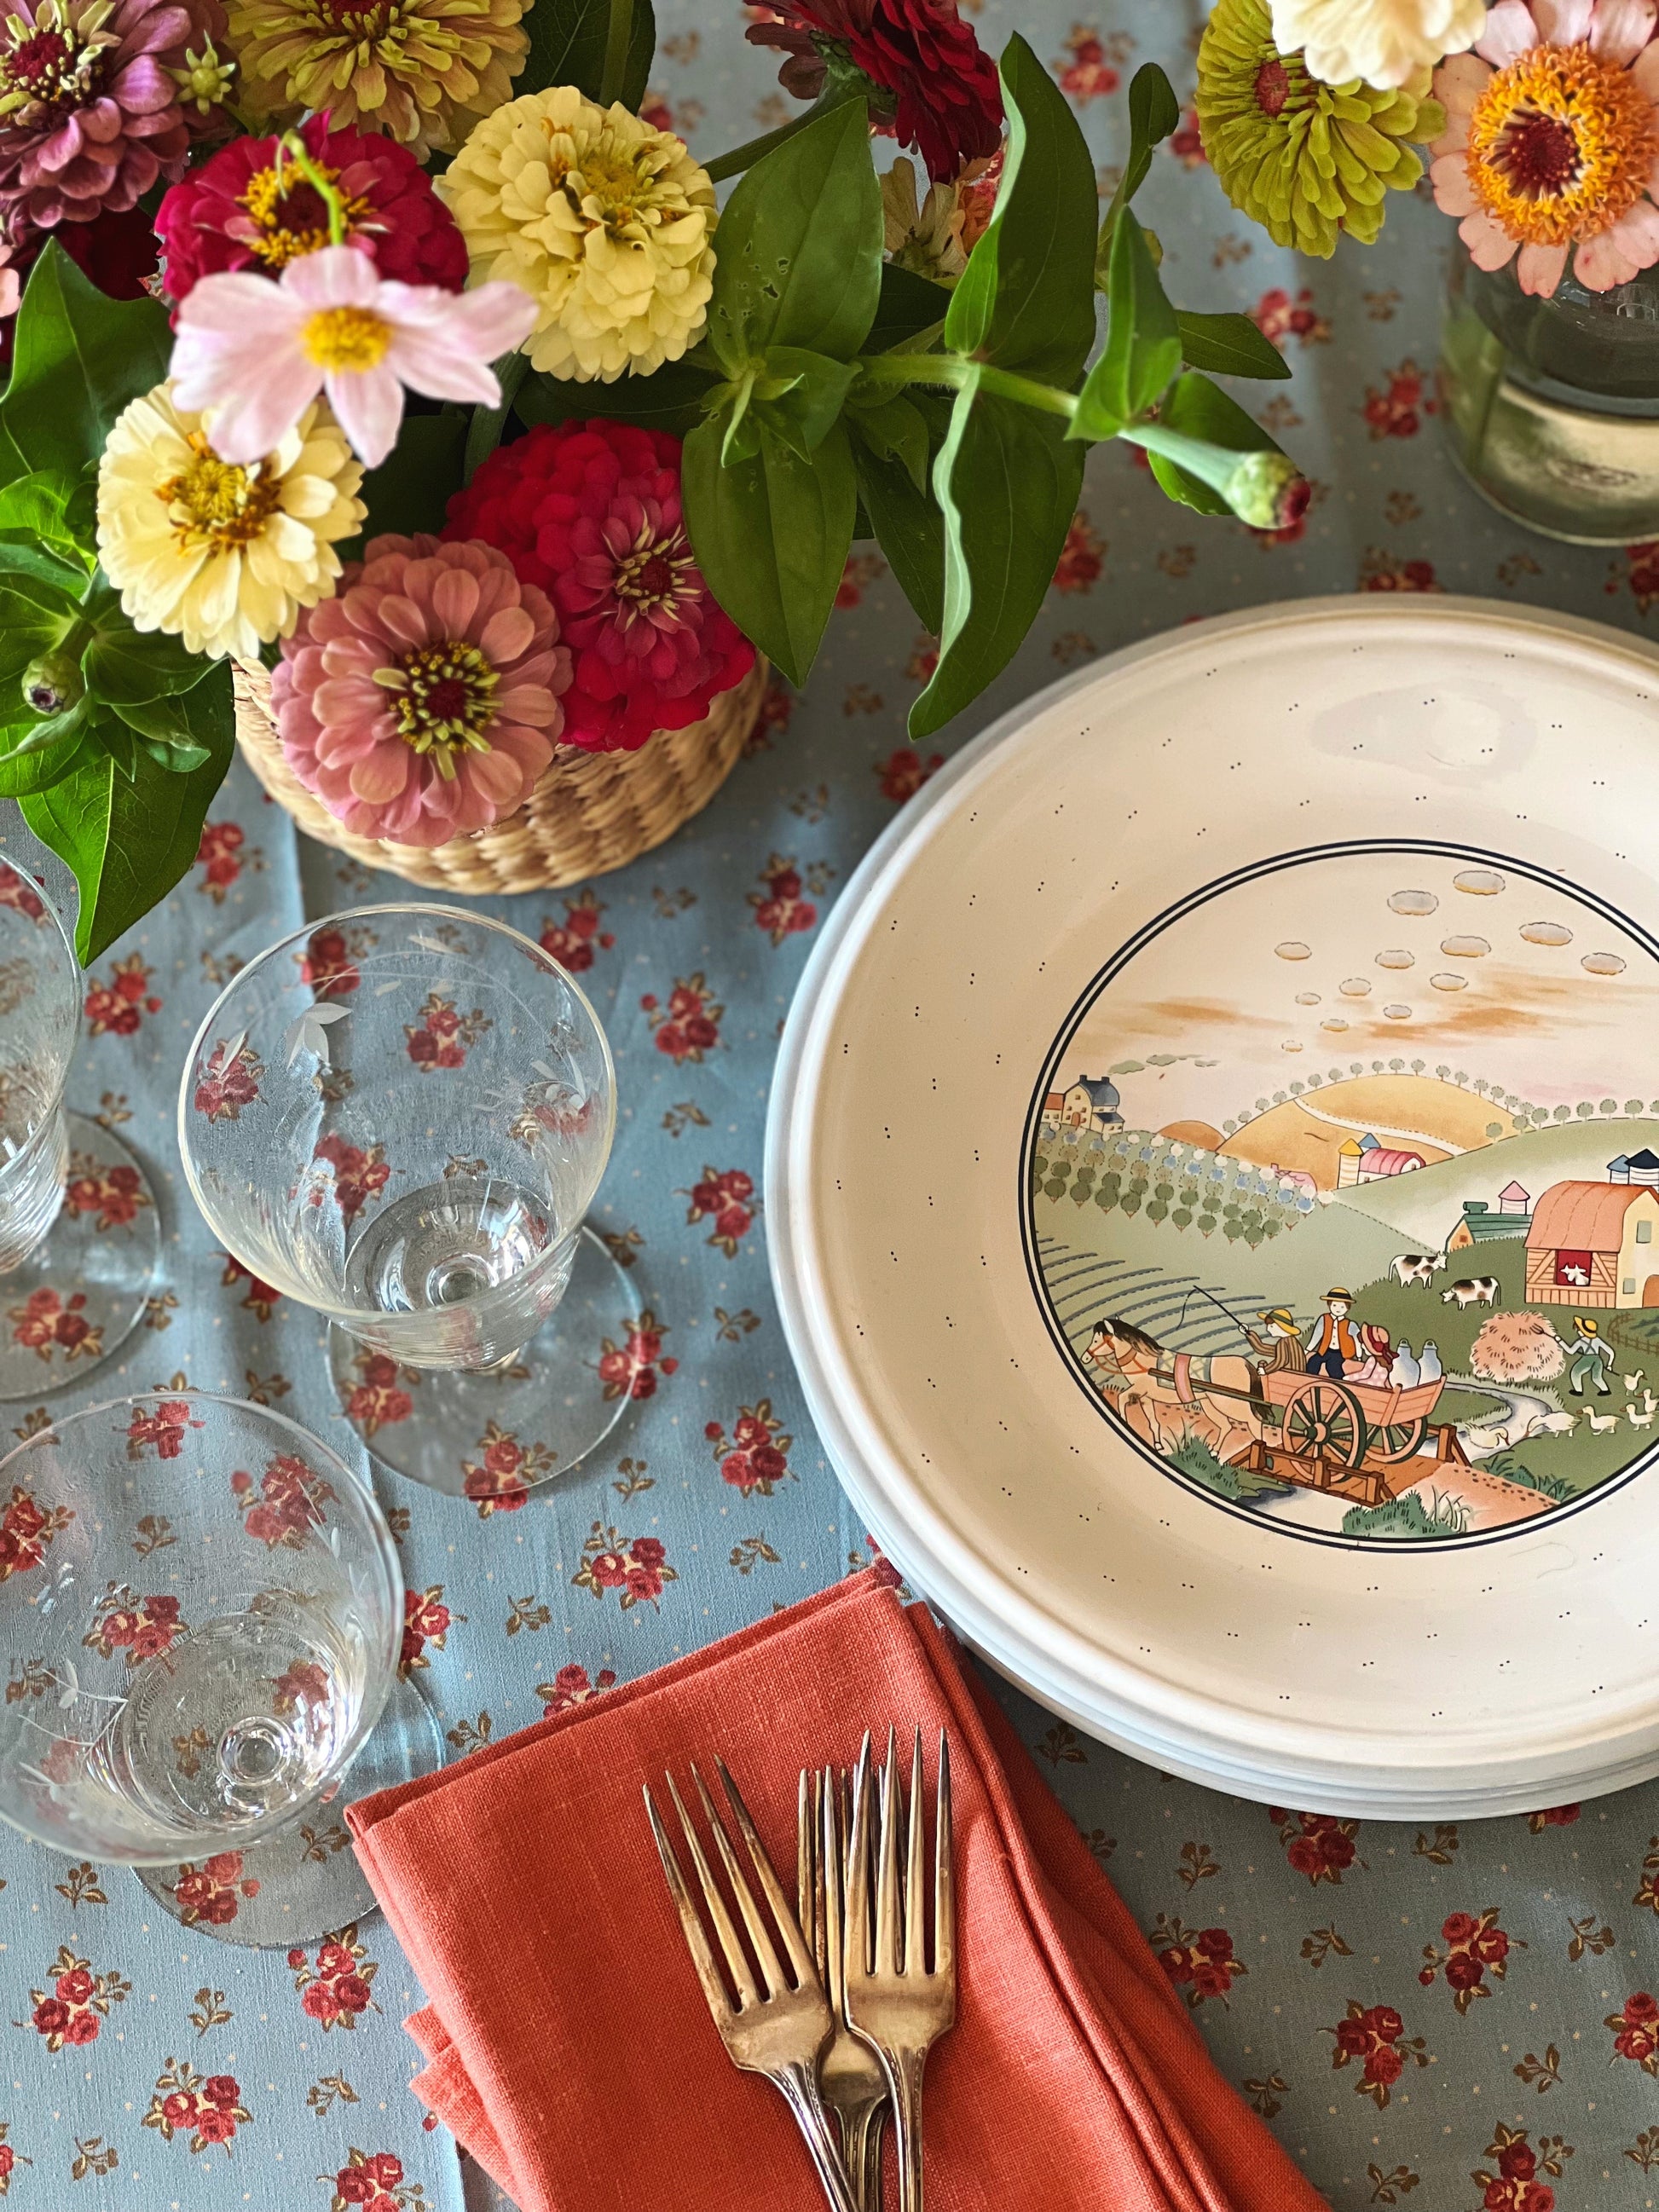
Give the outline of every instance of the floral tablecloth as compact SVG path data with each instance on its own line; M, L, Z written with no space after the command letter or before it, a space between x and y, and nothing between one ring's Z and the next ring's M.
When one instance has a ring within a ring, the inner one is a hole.
M1659 593L1659 547L1607 554L1550 546L1504 526L1455 477L1437 432L1431 369L1446 225L1425 201L1397 203L1378 247L1310 264L1274 250L1224 204L1183 125L1142 198L1187 304L1249 309L1291 356L1294 380L1247 394L1316 479L1308 519L1279 543L1167 506L1126 449L1100 448L1044 614L1010 672L964 722L918 756L902 732L930 649L874 553L856 551L810 693L773 692L748 754L714 806L668 848L591 888L498 905L582 975L617 1048L623 1119L599 1209L632 1291L594 1359L633 1401L628 1422L597 1463L508 1512L382 1480L409 1584L405 1668L440 1714L454 1757L854 1571L888 1573L839 1492L804 1412L769 1291L758 1178L769 1075L781 1021L813 934L864 848L952 745L1065 668L1193 616L1318 591L1453 589L1563 607L1640 629ZM1007 1705L1190 2002L1219 2063L1340 2208L1407 2203L1427 2212L1652 2206L1659 2189L1659 1787L1484 1825L1359 1826L1253 1806L1174 1782L1081 1737L1008 1690ZM498 2196L407 2094L416 2057L398 2023L418 1994L382 1920L369 1919L334 1952L250 1954L176 1926L122 1872L72 1866L0 1831L0 2191L48 2212L103 2204L121 2212L295 2212L345 2202L479 2212ZM269 1401L327 1435L338 1430L319 1328L216 1252L180 1184L171 1108L187 1039L234 966L301 921L400 891L297 838L239 766L213 809L198 864L173 898L95 966L71 1097L143 1153L163 1212L163 1273L144 1326L104 1369L52 1400L54 1409L174 1378ZM1157 58L1188 92L1199 12L1171 3L1079 22L1048 0L1017 15L1075 104L1109 180L1124 143L1127 67ZM783 117L768 58L738 43L741 18L665 0L653 104L705 153ZM212 2080L234 2122L223 2142L163 2125L179 2083ZM36 2024L60 1977L85 1977L78 2043ZM625 1899L614 1925L589 1930L594 1972L632 1972ZM998 51L1017 11L984 0L979 35ZM27 866L40 857L10 815L3 844Z

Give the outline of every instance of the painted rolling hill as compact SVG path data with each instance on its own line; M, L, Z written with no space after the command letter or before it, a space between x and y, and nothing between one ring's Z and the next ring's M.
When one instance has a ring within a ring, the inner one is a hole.
M1498 1192L1514 1179L1536 1200L1553 1183L1566 1180L1605 1181L1608 1159L1646 1147L1659 1152L1659 1119L1620 1117L1547 1127L1514 1135L1415 1171L1337 1193L1325 1212L1352 1211L1395 1229L1413 1250L1437 1249L1457 1223L1466 1198L1495 1202Z
M1385 1074L1364 1076L1327 1085L1259 1115L1219 1146L1221 1153L1257 1165L1297 1169L1311 1174L1322 1189L1336 1188L1339 1148L1345 1140L1369 1132L1387 1146L1417 1152L1427 1164L1490 1145L1492 1127L1512 1128L1512 1118L1491 1099L1435 1078Z

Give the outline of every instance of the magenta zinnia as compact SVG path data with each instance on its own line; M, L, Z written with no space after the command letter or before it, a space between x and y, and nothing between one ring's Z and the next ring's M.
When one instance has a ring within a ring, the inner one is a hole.
M328 209L291 159L278 160L278 139L239 138L187 175L163 198L155 223L163 249L166 295L176 306L205 275L245 269L275 275L290 260L329 244ZM459 229L410 149L383 136L329 129L329 117L318 114L307 120L299 134L309 156L345 200L346 242L370 256L383 277L460 292L468 274L468 252Z
M520 579L545 591L558 611L561 635L573 652L573 682L564 698L564 742L596 751L638 749L658 729L681 729L705 716L712 697L738 682L753 664L754 649L713 598L691 553L682 516L679 440L606 419L539 427L488 458L465 489L451 499L446 537L481 538L506 552Z
M752 23L745 35L750 42L781 50L788 57L779 74L785 88L801 99L817 99L828 75L859 71L870 85L872 118L921 153L934 181L953 180L967 161L993 155L1000 143L1003 110L997 70L951 0L769 0L769 19Z
M156 182L176 180L185 168L191 131L205 121L193 104L186 110L175 70L188 75L185 51L224 36L225 18L217 0L10 0L0 26L0 215L11 235L90 220L104 210L129 210Z
M272 677L272 702L288 763L301 781L353 834L428 847L487 826L520 805L550 757L562 723L558 696L569 681L569 654L558 642L558 621L544 593L517 579L506 556L486 544L385 535L368 543L366 562L346 568L337 594L303 614Z

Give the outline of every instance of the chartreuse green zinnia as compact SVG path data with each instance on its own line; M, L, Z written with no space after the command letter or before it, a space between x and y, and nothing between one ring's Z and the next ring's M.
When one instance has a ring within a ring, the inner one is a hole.
M1406 141L1433 137L1443 125L1441 110L1427 95L1430 71L1423 68L1405 88L1382 91L1357 80L1333 87L1310 76L1298 52L1281 52L1274 44L1267 0L1218 0L1199 47L1196 107L1206 151L1220 183L1235 205L1266 228L1276 243L1323 258L1332 254L1340 231L1370 243L1382 227L1387 191L1411 189L1423 167Z

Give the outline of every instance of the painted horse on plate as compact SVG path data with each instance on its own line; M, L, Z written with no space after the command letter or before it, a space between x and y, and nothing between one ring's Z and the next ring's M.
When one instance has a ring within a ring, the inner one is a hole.
M1099 1387L1133 1431L1164 1457L1188 1438L1197 1438L1224 1464L1237 1460L1263 1432L1256 1405L1261 1401L1261 1382L1253 1363L1240 1354L1182 1354L1170 1351L1134 1324L1115 1316L1097 1322L1082 1353L1085 1363L1095 1370ZM1211 1395L1206 1385L1229 1395L1223 1400Z

